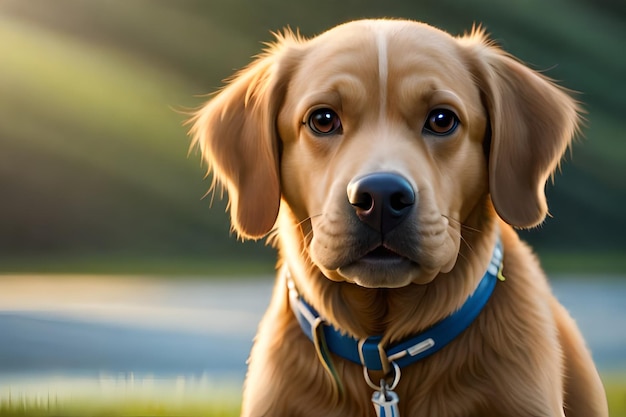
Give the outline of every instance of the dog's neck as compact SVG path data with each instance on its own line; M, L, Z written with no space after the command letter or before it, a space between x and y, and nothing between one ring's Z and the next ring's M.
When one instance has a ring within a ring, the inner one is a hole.
M362 338L378 334L383 335L382 344L394 343L423 330L446 317L461 306L476 288L488 265L497 236L497 222L495 216L485 215L484 210L494 210L488 205L469 217L462 228L462 243L456 264L450 272L440 274L431 283L423 285L412 284L401 288L387 288L373 289L361 287L352 283L336 282L329 279L306 258L307 263L286 265L290 272L301 294L330 324L356 338ZM303 246L303 240L295 234L278 236L283 261L295 258L283 253L286 249L297 250L299 254L307 253Z

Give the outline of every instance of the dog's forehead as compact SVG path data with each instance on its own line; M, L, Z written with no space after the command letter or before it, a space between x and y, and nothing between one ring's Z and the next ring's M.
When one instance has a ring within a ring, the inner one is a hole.
M451 78L458 82L458 75L468 75L460 52L461 46L454 37L445 32L420 22L381 19L353 21L336 27L308 41L308 52L301 65L309 82L315 81L317 75L322 81L332 74L340 73L357 75L361 79L379 80L382 69L392 78L399 79L407 76L434 75L442 79Z
M299 55L298 70L291 79L287 97L294 106L286 106L298 117L313 105L317 105L319 101L327 101L329 93L336 97L325 103L338 107L351 108L357 113L367 100L369 111L379 111L382 116L389 109L398 109L404 106L412 106L421 101L426 101L435 90L451 91L464 101L477 101L477 89L463 50L463 45L450 35L429 25L411 21L383 20L361 20L338 26L308 41L304 46L304 53ZM374 107L370 103L380 103Z
M330 57L336 57L342 53L357 52L363 55L377 55L384 53L397 59L404 56L429 55L436 59L457 54L458 47L455 38L443 31L421 22L397 20L363 20L350 22L331 29L310 40L314 53L322 55L326 54Z

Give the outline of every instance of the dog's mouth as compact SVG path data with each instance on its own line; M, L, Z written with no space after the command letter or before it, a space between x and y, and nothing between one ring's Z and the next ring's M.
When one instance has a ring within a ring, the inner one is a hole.
M363 256L360 260L365 262L372 263L393 263L400 262L404 260L408 260L407 258L390 249L386 247L381 245L372 250Z
M365 287L373 288L388 287L400 287L409 284L419 270L419 265L415 262L393 250L385 246L380 245L349 264L338 268L338 272L349 281L353 282Z

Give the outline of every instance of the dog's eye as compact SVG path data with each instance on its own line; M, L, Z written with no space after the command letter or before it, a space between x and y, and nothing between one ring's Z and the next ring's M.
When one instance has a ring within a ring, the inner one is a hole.
M434 109L429 114L424 129L426 132L437 135L446 135L451 134L455 130L459 123L459 120L457 116L453 111L446 109Z
M315 133L319 135L328 135L336 133L340 133L342 126L340 118L333 110L326 108L321 108L312 112L307 122L308 127Z

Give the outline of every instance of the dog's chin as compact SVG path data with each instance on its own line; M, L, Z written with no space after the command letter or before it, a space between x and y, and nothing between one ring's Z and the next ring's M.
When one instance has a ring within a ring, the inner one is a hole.
M344 280L366 288L398 288L406 286L412 283L423 283L423 271L418 264L405 257L384 249L380 248L344 266L338 267L337 272Z

